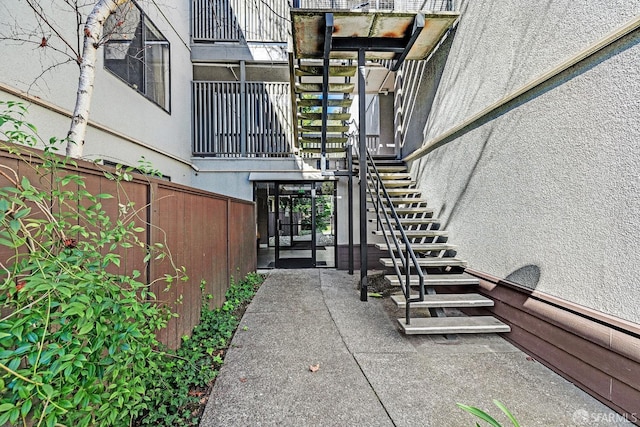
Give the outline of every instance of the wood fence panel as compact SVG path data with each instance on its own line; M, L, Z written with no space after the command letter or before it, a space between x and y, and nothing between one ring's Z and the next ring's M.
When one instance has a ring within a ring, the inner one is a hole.
M137 247L117 250L121 257L120 268L113 266L108 270L114 273L130 275L135 269L142 273L138 280L149 283L159 302L171 308L179 317L170 320L168 327L158 333L158 339L172 349L178 347L183 335L188 335L199 321L202 295L200 284L203 279L206 283L205 292L212 295L211 307L222 305L225 293L228 288L231 274L238 280L256 269L255 208L252 202L243 201L172 183L135 174L133 181L118 185L104 176L104 170L112 171L115 169L79 160L77 167L72 166L59 174L73 173L84 177L87 192L96 195L102 193L112 194L113 198L100 200L105 211L115 223L129 201L134 205L126 208L125 218L145 230L137 236L147 244L162 243L171 256L157 261L153 257L147 266L144 262L146 249ZM16 171L20 177L27 176L33 184L43 189L51 189L51 175L36 171L33 166L6 152L0 152L0 164ZM186 267L187 281L173 283L166 291L167 285L162 279L165 274L175 275L174 267ZM0 245L0 260L6 262L14 253ZM0 175L0 188L9 185L8 179ZM78 189L74 184L68 184L67 189ZM51 209L65 209L53 205Z
M255 266L257 262L255 207L253 203L237 201L230 201L229 212L229 241L230 263L230 274L237 280L241 279L248 273L255 270Z

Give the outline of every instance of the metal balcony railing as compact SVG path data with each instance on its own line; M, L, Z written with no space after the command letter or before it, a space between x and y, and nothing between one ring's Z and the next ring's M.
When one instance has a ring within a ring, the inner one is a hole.
M192 82L193 116L192 152L194 156L213 157L285 157L293 155L293 137L291 115L290 85L286 83L244 82Z
M294 7L309 9L334 9L357 10L373 10L406 11L450 11L454 10L454 0L293 0Z
M192 0L192 37L194 42L237 41L286 43L288 39L289 27L289 14L290 6L287 0L260 0L256 1L236 0Z
M192 37L194 42L239 41L273 43L287 43L290 31L290 23L289 12L291 5L295 8L316 9L372 10L407 11L451 11L455 9L454 0L294 0L290 3L286 0L259 0L255 1L237 0L192 0L191 14L192 18Z

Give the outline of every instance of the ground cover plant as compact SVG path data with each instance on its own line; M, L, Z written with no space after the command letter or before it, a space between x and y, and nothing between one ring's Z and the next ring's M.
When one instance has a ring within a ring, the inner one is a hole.
M162 244L148 245L139 238L146 225L138 214L143 207L134 205L128 198L121 184L132 179L133 168L118 167L104 175L115 184L116 193L90 194L81 175L69 172L75 164L68 157L55 155L61 143L55 139L40 141L34 127L23 120L25 107L16 102L0 102L0 139L9 142L2 147L18 159L17 168L0 164L0 425L71 426L196 425L204 393L212 384L237 321L232 313L252 295L260 276L254 275L230 286L225 303L218 309L209 309L208 296L203 297L202 321L176 352L165 349L155 335L174 314L157 302L150 285L143 278L145 263L152 259L166 259L173 267L173 273L159 278L169 286L177 280L187 280L184 269L173 265L169 252ZM131 250L143 251L145 257L138 269L126 274L119 274L122 255ZM106 213L103 203L117 197L118 214L111 217ZM44 151L15 149L19 146L33 147L38 144L44 146ZM135 169L154 174L146 163Z

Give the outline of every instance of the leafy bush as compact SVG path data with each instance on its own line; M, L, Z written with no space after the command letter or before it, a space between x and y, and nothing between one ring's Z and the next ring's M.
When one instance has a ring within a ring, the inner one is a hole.
M251 300L263 278L255 273L251 273L238 283L232 279L231 284L225 295L225 301L221 307L210 309L209 305L212 295L203 295L200 324L196 325L190 337L184 337L181 347L174 353L168 353L165 364L158 377L154 379L156 386L147 390L147 395L150 399L150 405L154 409L146 413L139 421L138 425L164 426L197 426L206 399L206 395L214 380L223 361L222 357L238 325L239 309ZM200 287L204 291L204 281Z
M149 285L138 280L141 272L135 271L129 276L116 273L120 264L120 253L130 250L146 251L147 257L164 256L154 248L149 248L137 237L142 230L136 208L118 190L120 214L112 220L104 210L102 201L115 196L111 194L92 195L87 191L82 177L63 170L72 162L55 154L58 142L53 138L45 146L44 153L25 156L11 145L4 147L21 157L19 171L0 165L0 178L5 185L0 191L0 387L0 423L45 425L92 426L127 425L149 406L146 395L151 377L160 371L163 359L155 333L165 325L172 314L154 302L155 296L149 289ZM33 126L21 120L25 109L18 103L6 102L0 116L0 131L9 142L33 146L38 140ZM117 184L131 178L130 171L120 168L111 176Z
M165 327L172 314L156 302L156 297L136 269L129 275L118 274L122 254L129 250L145 251L145 263L152 259L170 258L161 243L148 247L138 237L145 223L136 213L141 209L128 200L121 184L132 179L133 168L117 167L115 172L105 172L105 177L116 182L116 194L90 194L81 176L66 171L73 161L56 155L58 141L52 139L44 144L44 152L17 150L13 144L32 146L39 142L35 127L22 120L25 109L20 103L0 102L0 134L10 142L3 147L20 158L20 171L0 164L0 240L0 410L0 425L87 426L129 426L133 425L178 426L197 425L205 392L211 385L222 362L223 353L238 323L235 311L252 297L262 278L253 273L238 283L232 282L221 308L209 309L210 295L203 297L200 323L177 351L168 351L157 341L156 332ZM116 196L119 213L115 219L107 215L102 202ZM176 280L187 280L183 270L173 266L174 274L161 278L169 284ZM138 169L155 174L144 162Z

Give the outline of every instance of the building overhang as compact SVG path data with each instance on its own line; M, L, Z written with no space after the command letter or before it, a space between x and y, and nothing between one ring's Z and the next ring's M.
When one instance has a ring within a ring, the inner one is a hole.
M291 182L296 181L318 181L335 180L338 178L332 174L322 174L322 172L318 170L319 171L288 171L266 172L252 172L249 176L249 181L257 182L258 181L266 181L270 182L283 181Z

